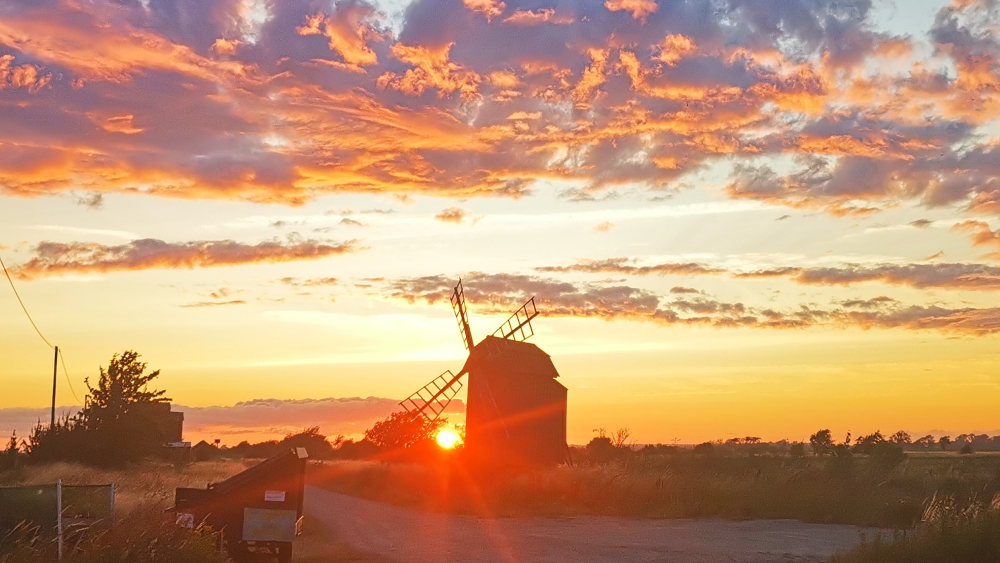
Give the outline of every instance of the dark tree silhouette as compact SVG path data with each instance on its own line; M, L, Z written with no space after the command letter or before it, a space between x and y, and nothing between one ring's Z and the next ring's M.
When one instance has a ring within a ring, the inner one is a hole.
M810 444L814 454L820 456L827 455L833 452L835 444L834 443L830 429L823 429L810 437Z
M442 418L431 421L420 415L404 411L400 411L392 414L385 419L375 423L373 427L365 431L365 439L378 447L392 449L412 447L422 442L427 442L433 440L440 429L446 425L447 420Z
M107 369L100 367L100 376L95 387L87 379L88 395L84 409L75 416L64 416L51 426L39 423L32 432L27 444L27 452L33 461L77 461L100 466L120 466L140 460L156 453L165 441L163 415L170 410L163 390L150 390L149 385L160 374L159 370L145 374L147 364L139 361L139 354L133 351L113 355Z
M89 378L85 379L88 390L88 401L81 414L84 422L89 428L99 428L123 419L136 410L139 405L170 402L170 398L165 397L165 391L148 389L149 384L160 375L160 369L145 375L147 364L139 361L139 354L133 351L126 351L119 355L114 353L107 369L100 367L100 375L96 388L90 385Z

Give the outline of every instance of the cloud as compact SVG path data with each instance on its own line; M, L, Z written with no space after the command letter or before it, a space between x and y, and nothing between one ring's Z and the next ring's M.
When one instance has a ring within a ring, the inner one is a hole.
M299 399L288 400L274 399L255 399L227 406L193 407L173 405L171 410L183 412L185 417L184 438L188 441L221 439L224 445L233 446L243 440L254 442L281 438L290 433L298 432L305 428L319 426L321 431L330 436L342 434L356 438L377 421L400 409L399 399L372 397L354 397L349 398ZM9 409L0 409L0 432L8 432L15 428L20 439L26 436L38 420L48 420L49 409ZM464 401L457 399L449 404L445 414L460 416L465 412ZM81 407L59 407L58 412L75 413ZM418 379L413 381L414 388L425 382ZM0 433L4 438L9 435Z
M264 242L253 245L236 242L231 240L170 243L155 239L138 239L122 245L110 246L97 243L68 243L40 242L34 250L35 257L13 269L14 273L25 280L56 275L155 269L183 269L312 260L359 251L355 240L339 243L328 243L310 240L299 242Z
M610 232L615 226L615 224L611 222L603 222L594 227L594 231L605 233Z
M786 278L796 283L806 285L849 285L871 282L914 287L919 289L934 288L995 291L1000 289L1000 268L982 264L948 263L924 264L891 264L869 265L847 264L834 267L780 267L760 270L738 271L695 263L667 263L652 265L638 265L636 259L614 258L600 261L590 260L567 266L549 266L535 268L541 272L566 272L644 276L668 276L723 275L738 279Z
M377 421L400 409L397 399L375 397L303 399L297 400L261 399L240 402L231 406L195 407L174 407L185 412L185 429L186 439L196 436L215 436L231 446L241 440L279 439L289 433L293 433L312 426L319 426L322 433L332 436L341 434L357 437ZM460 399L449 403L446 414L459 415L464 412L464 404ZM414 387L422 385L424 381L414 380Z
M545 24L546 23L556 25L565 25L573 23L574 19L569 16L558 16L556 10L549 8L545 8L534 11L530 10L518 10L508 17L503 20L503 23L511 25L529 26Z
M970 237L974 247L983 246L995 246L1000 247L1000 231L993 231L988 224L982 221L969 220L957 224L953 226L952 230L971 233ZM1000 252L993 252L983 256L987 258L1000 259Z
M850 285L869 282L877 282L893 285L909 286L922 289L929 288L936 288L995 291L1000 289L1000 268L979 264L952 263L948 264L921 264L899 265L846 265L838 267L818 268L788 268L735 274L735 278L786 277L797 283L808 285Z
M488 21L501 15L507 6L503 1L495 0L463 0L464 5L469 9L473 11L482 13L486 17Z
M488 274L473 272L462 277L465 295L472 310L490 314L508 313L532 296L542 316L553 317L597 318L609 321L623 320L649 322L665 325L683 325L722 328L801 329L816 327L879 329L933 330L946 333L979 336L1000 332L1000 308L977 309L969 308L952 309L936 306L906 306L888 297L849 301L829 310L806 304L788 310L757 307L738 302L724 302L708 296L690 297L665 297L644 289L623 285L593 284L575 284L547 278L513 274ZM382 288L386 296L411 303L422 301L432 304L449 299L455 279L447 276L429 276L418 278L406 278L389 282ZM683 289L675 295L689 293Z
M658 7L657 3L653 0L607 0L604 4L610 11L619 11L623 10L631 13L633 18L645 20L647 16L657 11Z
M701 264L693 263L670 263L648 266L641 266L635 265L635 261L627 258L613 258L608 260L594 261L589 260L568 266L555 266L539 267L535 270L542 272L568 272L636 275L640 276L657 275L672 275L683 276L717 274L727 273L726 269L709 267Z
M701 292L696 289L679 286L674 286L676 287L671 288L670 293L673 294L696 294Z
M232 0L91 1L7 2L0 28L0 88L9 99L0 136L0 194L29 197L79 191L193 199L220 199L300 205L327 194L354 193L451 197L524 197L535 183L556 180L595 198L619 188L676 189L678 179L709 167L733 168L726 192L730 197L844 215L868 214L904 203L966 207L971 214L995 213L1000 207L1000 148L980 130L1000 112L1000 33L992 3L954 2L940 8L930 29L904 38L881 29L873 2L742 0L586 0L548 4L525 0L412 1L396 28L370 3L359 0L325 3L273 0L260 15ZM912 47L929 44L931 54Z
M50 84L52 77L49 73L41 74L38 66L30 64L14 65L14 55L5 54L0 57L0 91L7 90L24 89L33 94L44 88Z
M466 218L470 216L469 212L463 209L455 207L450 207L435 215L435 219L442 222L448 222L458 224L462 223Z
M339 285L340 279L332 277L303 279L291 277L286 277L279 280L282 283L296 287L308 287L331 286Z
M229 301L198 302L181 305L182 308L198 308L233 305L241 305L246 304L246 300L231 300Z
M74 196L74 202L80 205L93 210L98 210L102 208L104 203L103 193L98 192L93 192L84 196Z

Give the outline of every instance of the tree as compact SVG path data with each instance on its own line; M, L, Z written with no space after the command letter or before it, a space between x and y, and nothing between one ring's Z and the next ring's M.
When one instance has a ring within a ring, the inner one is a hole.
M164 391L149 389L151 382L160 374L159 370L145 374L147 364L139 361L139 354L133 351L113 355L107 369L99 366L100 376L95 387L86 379L88 394L84 409L74 417L64 416L50 426L37 425L30 436L27 445L28 457L35 461L76 461L103 466L121 466L156 453L165 441L163 414L170 411Z
M949 436L944 436L939 439L938 443L942 451L947 451L950 444L951 444L951 440Z
M402 448L410 448L420 443L434 440L439 430L447 424L447 419L441 418L431 421L422 415L405 411L399 411L378 422L364 433L366 440L381 448L397 449Z
M627 447L627 443L631 435L631 433L627 426L619 429L610 436L610 439L613 446L617 448L622 448Z
M933 447L936 443L936 439L931 435L927 435L921 438L920 438L914 442L914 445L918 446L925 449L929 449Z
M900 430L893 434L889 439L892 443L903 446L908 445L912 443L911 436L907 432Z
M820 456L827 455L833 452L834 447L834 443L830 429L823 429L814 434L810 438L810 444L814 454Z
M85 379L88 390L88 402L81 414L84 422L89 428L96 428L122 419L134 411L137 405L153 403L168 403L171 399L164 397L165 391L148 391L149 384L160 375L160 369L144 375L147 364L139 361L139 354L133 351L125 351L120 356L116 353L112 357L107 370L99 366L100 375L96 389L90 385L89 378Z

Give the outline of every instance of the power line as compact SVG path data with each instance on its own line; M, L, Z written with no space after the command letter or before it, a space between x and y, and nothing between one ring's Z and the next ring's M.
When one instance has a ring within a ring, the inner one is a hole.
M0 264L17 299L21 307L35 331L50 349L54 349L56 347L50 343L41 332L33 320L31 316L18 293L10 275L0 257Z
M60 359L63 369L66 380L72 394L77 403L82 403L76 394L70 379L66 366L64 356L64 352L60 349Z
M23 311L37 334L50 349L57 349L45 337L37 326L32 318L18 292L6 267L0 257L0 265ZM78 403L80 401L74 390L66 366L64 356L64 351L59 356L67 383L74 398Z

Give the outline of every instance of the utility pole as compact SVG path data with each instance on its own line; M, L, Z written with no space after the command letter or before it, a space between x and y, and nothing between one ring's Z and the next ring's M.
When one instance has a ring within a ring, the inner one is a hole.
M58 345L54 347L55 352L54 361L53 379L52 396L50 429L55 428L56 408L56 393L57 375L59 351Z

